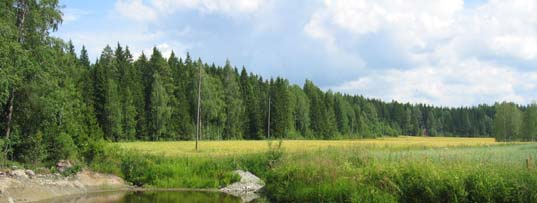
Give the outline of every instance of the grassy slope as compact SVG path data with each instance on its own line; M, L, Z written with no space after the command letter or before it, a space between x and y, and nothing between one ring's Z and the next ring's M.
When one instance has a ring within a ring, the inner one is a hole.
M493 139L400 137L370 140L314 141L283 141L284 156L280 157L277 148L268 153L267 141L220 141L202 142L200 151L196 152L192 150L193 142L139 142L113 144L127 150L115 150L102 158L95 168L121 174L130 181L162 187L216 188L229 183L236 179L228 171L240 168L252 171L267 181L267 196L273 200L280 202L533 202L537 201L537 172L534 160L530 160L528 167L527 160L537 156L537 144L515 144L495 143ZM142 156L139 152L149 152Z

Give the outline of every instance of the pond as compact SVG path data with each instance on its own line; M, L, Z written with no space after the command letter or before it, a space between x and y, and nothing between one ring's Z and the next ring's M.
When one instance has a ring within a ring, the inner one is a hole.
M177 203L181 202L190 203L239 203L243 202L240 198L217 192L203 192L181 191L124 191L120 192L108 192L64 197L37 202L40 203L158 203Z

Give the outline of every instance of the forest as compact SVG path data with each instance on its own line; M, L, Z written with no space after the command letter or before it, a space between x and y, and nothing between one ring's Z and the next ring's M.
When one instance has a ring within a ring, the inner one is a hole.
M302 85L293 84L283 77L267 78L247 71L246 67L236 67L228 60L222 65L217 65L193 58L190 54L165 56L155 47L151 53L144 53L135 59L127 46L119 44L104 47L100 57L94 61L89 58L84 46L78 52L72 43L51 36L50 32L57 30L62 21L61 7L57 0L28 1L24 0L7 0L0 3L0 143L6 159L24 162L42 162L80 156L91 159L100 140L115 142L141 140L156 141L179 140L193 140L196 132L198 101L198 86L201 91L200 104L201 140L257 139L347 139L402 135L429 136L495 137L501 141L514 141L535 140L537 136L537 104L521 105L510 102L499 102L492 105L485 104L468 107L446 107L378 100L361 95L349 95L322 89L309 80Z

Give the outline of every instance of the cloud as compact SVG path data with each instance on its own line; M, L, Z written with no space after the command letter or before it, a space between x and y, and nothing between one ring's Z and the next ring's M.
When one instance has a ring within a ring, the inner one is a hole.
M324 39L330 39L326 35L331 32L332 36L338 31L345 31L358 36L383 31L389 31L394 33L406 45L412 47L424 48L428 45L427 41L447 37L454 22L456 14L463 9L463 0L439 0L435 1L423 0L397 1L399 0L381 0L377 1L369 0L326 0L324 6L315 13L312 16L305 28L305 31L315 37L320 37L315 33L323 33ZM312 27L317 28L312 31Z
M142 0L117 0L115 8L123 16L138 21L155 21L164 16L169 15L181 10L195 10L206 14L217 13L232 16L236 16L240 14L249 14L254 13L262 7L264 0L152 0L145 4Z
M384 41L390 41L395 43L389 47L411 63L410 68L392 67L389 61L383 62L385 70L375 70L364 73L362 77L336 85L334 89L352 93L363 93L367 96L374 96L389 100L397 100L447 105L462 105L505 100L528 103L537 97L537 89L529 84L537 82L537 70L519 64L537 64L537 0L516 0L510 1L492 0L473 7L464 7L464 0L439 0L435 1L421 0L326 0L323 6L313 13L304 28L304 32L313 39L322 41L327 49L336 49L346 52L356 52L354 47L359 46L371 36L383 33ZM356 57L368 56L368 49L357 52ZM365 59L365 69L372 69L369 65L374 62ZM508 59L511 64L502 64L502 59ZM384 50L392 54L393 50Z
M138 21L150 21L148 22L154 21L158 19L158 15L157 13L158 11L151 7L146 5L141 1L143 0L132 0L128 1L124 0L118 0L116 3L115 7L119 14L128 18L131 19Z
M91 14L91 12L86 10L70 8L68 8L62 10L63 14L63 19L64 23L69 23L74 22L83 17L87 15Z
M536 98L537 94L537 87L534 83L537 79L537 73L529 73L520 72L508 67L504 67L493 64L484 63L474 59L461 62L454 64L442 64L438 66L425 66L407 70L401 70L393 69L372 74L332 87L333 90L351 93L358 93L373 97L380 98L389 101L394 99L398 101L439 105L448 106L461 106L474 105L482 103L493 103L497 101L512 101L520 103L530 103L532 98Z
M195 9L199 10L203 12L210 13L217 12L226 14L239 13L249 13L254 12L258 10L262 4L262 0L164 0L156 1L156 0L151 2L154 6L154 7L162 11L166 11L170 13L180 9Z

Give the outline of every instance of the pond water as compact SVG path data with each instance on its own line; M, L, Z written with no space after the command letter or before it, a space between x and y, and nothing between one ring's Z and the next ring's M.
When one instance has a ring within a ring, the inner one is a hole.
M239 198L221 193L215 192L167 191L145 191L141 192L137 191L136 192L131 191L127 192L111 192L90 194L75 196L71 196L41 201L38 203L183 203L181 202L190 203L239 203L243 201Z

